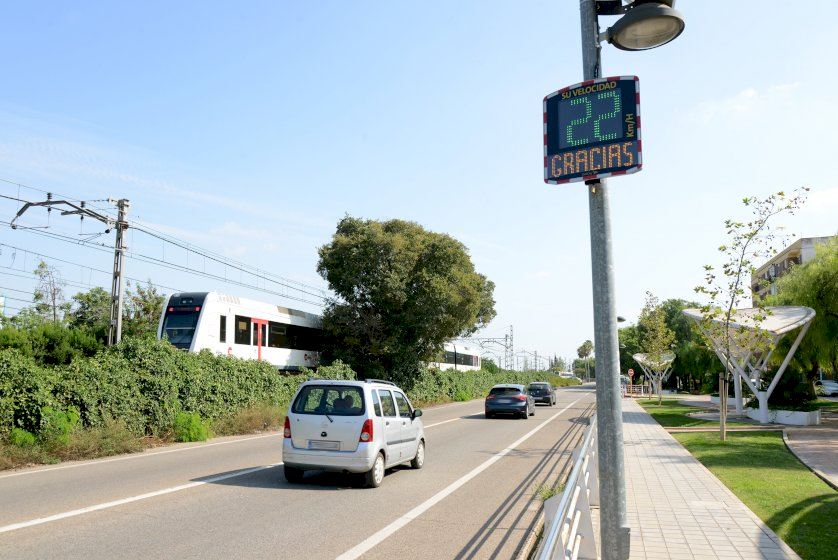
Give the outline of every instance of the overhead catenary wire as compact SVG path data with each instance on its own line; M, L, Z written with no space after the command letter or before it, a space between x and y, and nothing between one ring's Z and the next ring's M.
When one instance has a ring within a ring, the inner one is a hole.
M195 246L164 233L146 224L133 222L128 227L187 251L198 256L216 263L225 267L225 275L217 274L161 259L130 249L126 250L126 256L151 265L195 275L250 289L264 293L324 308L327 298L326 291L310 285L267 272L211 251ZM19 227L22 231L76 245L90 248L108 253L112 253L112 247L103 243L91 241L92 238L78 239L68 235L31 227ZM226 277L227 269L250 275L254 280L254 284ZM69 200L83 202L78 199L0 178L0 181L29 188L40 192L57 194ZM282 291L259 285L260 281L277 285ZM96 270L79 263L68 262L68 264ZM158 284L162 288L179 291L174 288ZM10 221L0 220L0 224L11 225ZM142 282L138 279L128 277L131 281ZM284 290L289 290L301 295L294 295ZM18 197L18 202L26 202ZM38 254L32 250L29 254ZM108 271L96 271L110 274ZM63 260L52 258L59 262Z

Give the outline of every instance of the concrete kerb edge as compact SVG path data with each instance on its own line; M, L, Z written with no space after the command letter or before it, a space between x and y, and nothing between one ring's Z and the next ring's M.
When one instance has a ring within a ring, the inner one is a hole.
M817 468L810 465L798 455L790 444L789 435L788 437L787 429L783 429L782 434L783 441L786 447L799 462L828 485L835 490L838 491L838 487L821 471Z
M537 545L540 540L540 536L543 534L545 517L544 514L543 501L536 518L535 529L529 532L515 560L528 560L533 557Z
M790 547L761 519L730 490L725 484L691 453L676 439L660 425L653 417L652 420L657 426L662 428L667 435L680 446L685 449L701 468L718 481L720 486L733 500L737 501L743 505L745 513L765 532L766 532L771 540L777 543L778 547L791 559L802 560L800 556ZM645 414L651 416L642 406L638 405Z

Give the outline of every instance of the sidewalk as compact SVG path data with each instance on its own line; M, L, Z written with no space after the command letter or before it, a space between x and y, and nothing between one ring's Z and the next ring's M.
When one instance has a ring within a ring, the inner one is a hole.
M826 481L834 488L838 489L838 419L823 419L821 426L811 427L789 427L785 429L784 436L787 445L796 456L819 476Z
M631 399L623 399L625 462L627 477L627 511L631 532L631 560L664 559L687 560L733 559L758 560L800 559L795 553L708 470L659 425L653 418Z

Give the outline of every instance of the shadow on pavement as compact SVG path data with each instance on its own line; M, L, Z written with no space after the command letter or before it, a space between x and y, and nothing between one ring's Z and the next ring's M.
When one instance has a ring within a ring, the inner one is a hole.
M527 512L531 503L540 499L535 490L536 481L550 478L553 474L557 474L557 481L561 481L571 468L570 454L584 432L584 426L587 422L577 421L548 449L522 451L513 449L506 457L529 457L535 454L544 454L540 461L501 503L495 511L457 554L455 558L459 559L480 557L487 558L517 557L524 542L524 536L536 530L537 515L525 526L519 526ZM504 547L511 542L515 544L514 555L503 551ZM488 543L490 537L497 538L500 534L500 540ZM593 405L586 407L588 413L593 413ZM585 420L581 417L573 420Z
M250 473L214 481L210 479L246 470L247 469L239 469L214 474L193 479L190 482L200 482L207 481L208 484L249 488L281 489L292 490L339 490L356 489L362 487L362 475L321 471L306 471L303 483L297 484L289 484L284 477L282 465L278 465L273 467ZM395 475L404 470L413 470L405 464L386 469L385 479Z

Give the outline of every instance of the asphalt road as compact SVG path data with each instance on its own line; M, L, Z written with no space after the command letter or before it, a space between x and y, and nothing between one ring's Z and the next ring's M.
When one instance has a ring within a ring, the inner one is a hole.
M530 419L483 419L481 400L425 410L427 451L425 467L417 472L405 466L389 471L380 489L356 488L350 476L309 472L304 485L287 485L281 471L281 434L214 440L211 444L185 445L103 460L0 473L0 559L220 558L366 558L513 558L534 526L539 503L535 488L569 469L570 453L584 432L584 417L592 413L594 394L590 389L564 389L554 407L540 406Z

